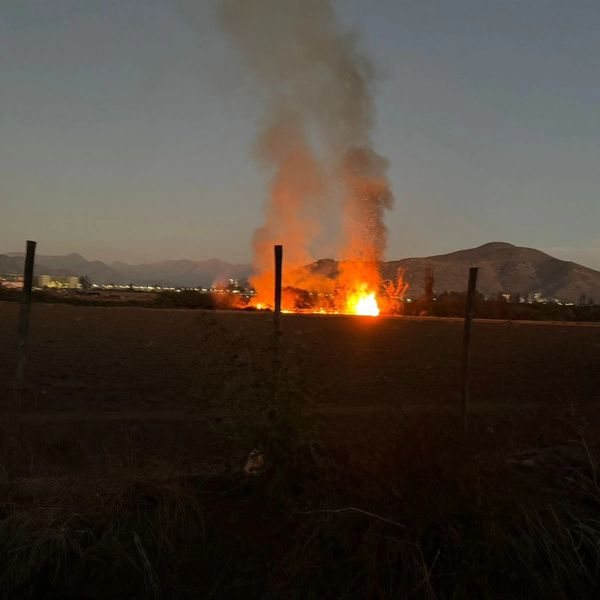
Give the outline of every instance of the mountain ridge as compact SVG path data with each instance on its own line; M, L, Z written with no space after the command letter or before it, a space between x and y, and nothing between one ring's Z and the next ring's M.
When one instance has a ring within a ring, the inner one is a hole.
M480 246L427 257L411 257L383 262L381 268L383 278L394 280L400 275L409 283L408 296L414 298L422 294L425 278L429 268L433 272L435 293L462 291L466 288L469 266L479 267L478 290L488 297L501 293L526 294L538 293L547 298L576 302L583 296L600 300L600 272L571 261L565 261L551 256L539 250L496 241L487 243ZM109 264L95 260L89 261L77 252L65 255L39 255L36 259L35 273L54 276L87 275L94 283L139 284L154 284L166 286L207 287L218 281L233 279L244 280L252 274L252 267L248 264L232 264L214 257L203 261L188 259L174 259L133 265L119 260ZM23 253L0 254L0 273L19 273L23 269ZM321 259L309 265L310 269L328 277L335 277L338 262L333 259Z
M471 266L479 267L478 282L478 290L488 297L503 293L518 294L522 295L538 293L547 298L575 302L583 295L600 299L600 272L571 261L565 261L551 256L537 249L517 246L504 242L492 242L478 247L422 258L411 258L386 262L382 270L385 278L393 278L398 271L403 272L409 285L409 295L417 296L423 292L423 286L427 270L432 269L434 280L434 289L436 293L464 290L467 284L468 270Z

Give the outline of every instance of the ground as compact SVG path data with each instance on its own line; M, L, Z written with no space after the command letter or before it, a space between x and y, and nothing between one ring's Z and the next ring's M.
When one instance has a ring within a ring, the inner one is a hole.
M274 330L270 313L71 306L34 303L32 310L22 411L24 428L32 430L37 441L47 435L53 444L71 426L83 447L93 453L98 437L127 436L150 428L149 438L155 438L159 430L165 444L176 443L182 429L194 427L190 435L198 444L196 431L204 424L211 430L225 415L222 410L224 391L235 381L236 393L243 395L245 364L266 353ZM458 405L462 326L461 319L386 318L310 315L282 315L282 341L288 346L320 413L331 417L350 418L379 411L406 412L428 410L454 412ZM470 384L472 413L543 411L550 407L589 406L600 400L600 328L595 325L482 321L473 323ZM15 367L18 304L0 302L0 397L8 399ZM163 427L175 421L177 427Z
M74 306L33 304L19 432L9 450L17 482L0 494L0 561L11 559L10 568L0 569L0 588L43 598L50 579L58 597L106 597L110 597L173 596L174 580L182 596L245 597L462 597L596 597L600 553L598 459L600 380L600 327L583 324L474 321L471 357L469 430L465 433L457 416L462 329L461 319L383 318L283 314L281 338L276 336L269 313ZM0 302L0 399L9 400L15 366L18 304ZM242 470L249 452L258 446L265 474L247 477ZM122 551L135 569L115 572L115 557ZM200 553L181 550L190 543L207 549Z
M210 401L219 365L230 359L231 346L240 351L268 339L272 332L271 314L135 308L111 308L40 304L33 306L27 360L25 412L176 410ZM283 337L293 346L320 404L328 408L388 406L396 408L427 404L450 405L457 403L462 324L460 319L367 318L312 315L283 315ZM476 321L473 330L471 373L471 394L473 405L539 405L599 400L600 396L600 327L591 325ZM7 394L14 373L18 304L0 302L0 393Z

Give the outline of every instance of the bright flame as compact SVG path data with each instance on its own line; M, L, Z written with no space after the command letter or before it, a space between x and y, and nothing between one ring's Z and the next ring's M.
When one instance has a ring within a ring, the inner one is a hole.
M377 316L381 313L376 299L375 292L366 292L366 286L363 286L363 290L352 293L348 296L346 303L346 311L351 314L369 316Z
M374 316L378 316L380 311L374 293L371 293L359 299L356 305L355 313L359 315Z
M304 277L299 278L300 269L288 272L288 278L298 284L283 289L282 298L282 313L344 314L375 317L394 312L394 300L404 294L407 287L400 276L397 283L389 281L382 283L378 280L379 274L371 270L369 265L354 260L345 264L345 271L336 279L315 275L303 270ZM250 300L250 305L258 309L273 309L273 304L257 290L257 295Z

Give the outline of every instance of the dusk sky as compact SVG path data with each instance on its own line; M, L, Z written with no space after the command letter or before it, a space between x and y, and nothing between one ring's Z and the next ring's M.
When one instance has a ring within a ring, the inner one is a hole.
M269 177L253 160L253 145L263 110L260 88L232 44L216 23L213 0L0 0L0 252L23 250L26 238L38 240L40 254L80 253L89 259L137 262L181 258L251 262L250 242L254 229L260 225ZM362 46L379 69L375 149L389 158L396 207L387 215L389 259L442 253L498 240L532 247L600 269L600 4L597 0L339 0L335 3L341 22L361 32Z

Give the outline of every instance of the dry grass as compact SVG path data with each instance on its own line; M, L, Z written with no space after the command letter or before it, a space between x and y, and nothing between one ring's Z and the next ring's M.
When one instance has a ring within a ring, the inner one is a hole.
M501 428L490 434L488 423L472 428L469 438L463 436L458 423L413 418L400 426L384 422L361 423L362 432L350 430L343 446L330 446L340 438L338 431L324 431L317 460L305 451L314 444L313 429L306 435L301 428L292 434L295 414L271 425L282 430L262 437L265 414L257 412L255 426L248 426L254 437L241 436L248 448L259 440L264 453L274 452L269 464L252 477L237 472L209 482L151 477L34 481L22 479L3 500L0 521L0 586L4 597L44 598L44 590L53 590L62 598L264 597L269 598L588 598L597 597L600 565L600 522L596 517L600 502L595 477L597 449L586 436L561 445L527 448Z
M516 451L510 448L511 439L503 436L496 444L482 438L487 428L470 438L460 438L459 424L413 423L407 428L393 428L387 439L383 423L377 431L378 447L387 449L386 455L365 451L372 440L364 438L362 448L344 464L322 473L324 493L309 500L315 506L298 512L293 528L295 543L271 574L269 596L275 598L575 598L593 598L600 592L600 521L596 518L600 496L593 493L593 475L588 475L588 459L598 451L583 443L567 446L568 461L553 462L552 452L547 452L546 464L539 462L531 469L510 458Z
M139 475L135 453L112 458L125 466L110 477L37 480L22 479L6 490L0 508L0 593L6 598L46 598L49 592L60 598L312 598L316 599L393 598L595 598L599 595L600 541L598 459L597 430L574 410L557 422L552 414L512 418L474 419L467 437L457 419L433 414L400 418L350 417L326 423L315 416L309 382L302 369L301 353L276 336L266 342L251 342L226 329L212 315L200 315L197 323L205 332L205 343L219 349L205 371L212 373L213 402L227 414L223 428L230 463L223 475L206 480L167 477L168 465L159 473ZM262 459L253 475L243 474L244 462L252 452Z
M104 593L132 593L139 598L164 597L165 586L172 586L176 579L180 555L193 541L202 552L203 517L197 498L185 485L176 480L53 480L45 481L20 480L1 505L0 536L0 588L4 598L31 597L44 597L45 590L59 589L62 597L105 597Z

